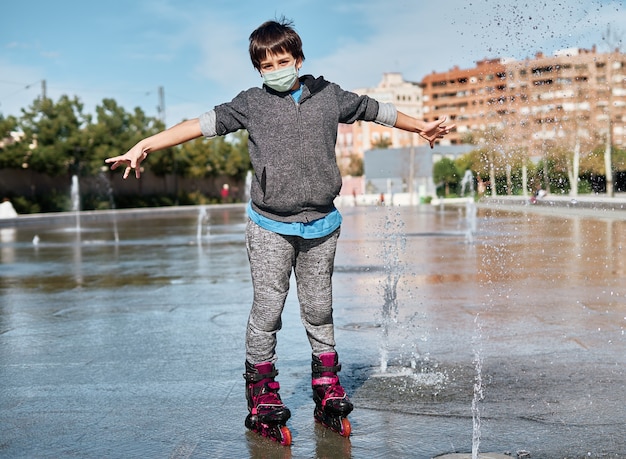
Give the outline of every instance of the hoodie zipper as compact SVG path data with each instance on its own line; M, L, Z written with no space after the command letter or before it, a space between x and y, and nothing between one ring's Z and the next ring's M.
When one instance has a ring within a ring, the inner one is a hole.
M299 140L299 153L300 163L298 169L299 175L298 179L303 189L303 199L302 204L310 202L311 190L309 182L305 180L306 174L306 152L303 147L304 143L303 136L303 129L301 111L301 104L307 98L303 93L300 98L300 102L297 102L292 96L291 98L295 106L296 116L296 124Z

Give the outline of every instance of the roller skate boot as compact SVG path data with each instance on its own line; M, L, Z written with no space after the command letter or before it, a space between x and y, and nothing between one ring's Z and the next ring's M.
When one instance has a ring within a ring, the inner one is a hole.
M341 369L336 352L331 352L322 354L318 357L313 354L312 367L312 380L313 398L315 405L314 417L318 422L345 437L349 437L351 432L351 425L349 421L346 417L353 410L353 406L340 383L337 373Z
M246 362L246 372L243 376L246 381L246 394L249 413L245 421L245 426L249 429L282 445L287 446L291 444L291 432L285 424L291 415L290 411L283 403L278 393L280 384L274 379L279 373L271 362L266 362L254 365Z

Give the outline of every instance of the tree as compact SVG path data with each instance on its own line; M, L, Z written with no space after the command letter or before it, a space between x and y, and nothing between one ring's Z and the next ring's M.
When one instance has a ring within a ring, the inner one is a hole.
M352 154L346 158L342 158L342 160L339 164L340 171L342 176L355 176L353 177L363 176L364 172L364 166L362 157L356 154Z
M546 149L543 160L543 170L548 176L544 178L544 183L548 184L548 191L557 191L562 194L571 190L570 173L572 153L568 147L561 145Z
M372 149L388 149L392 144L392 140L388 137L381 137L371 143Z
M494 127L489 127L483 134L481 142L485 147L481 150L482 154L482 159L488 166L490 181L491 196L497 196L496 177L496 171L504 169L504 163L501 151L502 146L504 142L504 134L501 130Z
M227 137L218 137L211 139L200 138L182 145L178 153L183 170L186 175L197 178L210 177L216 177L225 175L234 177L243 178L251 168L247 143L247 132L242 130Z
M0 168L6 169L15 168L21 168L28 154L28 147L26 143L15 139L13 135L19 130L18 125L18 120L13 115L5 119L0 113Z
M70 172L78 173L82 163L88 156L87 139L85 128L91 121L91 116L83 113L83 105L76 96L72 99L63 94L56 104L50 98L38 98L28 110L22 110L21 127L25 135L24 142L33 146L31 153L24 162L24 167L29 167L36 171L55 176Z
M433 178L438 187L443 185L445 196L449 196L451 185L457 186L461 175L459 172L453 160L444 157L441 160L434 164L433 171Z
M91 175L97 175L104 165L104 159L122 154L142 139L158 132L163 128L161 121L156 118L146 116L140 108L135 108L134 113L128 113L112 99L104 99L100 105L96 107L96 122L86 126L88 142L87 148L90 150L89 161L85 166L85 172ZM146 162L149 168L152 162Z
M224 168L224 173L232 177L245 178L247 172L251 170L251 165L248 147L248 133L244 130L240 130L230 136L229 140L232 147L227 163Z

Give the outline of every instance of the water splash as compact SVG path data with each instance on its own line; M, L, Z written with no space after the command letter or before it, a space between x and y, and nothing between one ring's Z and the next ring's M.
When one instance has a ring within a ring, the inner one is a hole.
M474 237L476 233L477 229L477 207L475 202L473 198L469 198L466 204L466 221L467 225L466 234L466 243L470 244L474 244Z
M473 388L473 396L471 408L473 425L472 436L472 459L478 459L479 453L481 434L480 402L484 399L482 372L482 330L479 318L479 314L477 314L474 320L476 327L476 332L473 338L474 365L476 373L475 376L475 382Z
M400 254L406 247L406 238L401 230L404 226L404 222L398 219L394 220L390 218L389 212L387 212L384 229L385 229L386 236L383 241L382 255L384 263L384 271L386 275L382 285L383 295L383 304L381 309L382 319L381 327L382 329L382 340L380 360L380 372L384 374L387 370L389 356L390 340L390 329L397 322L398 314L398 301L397 288L403 269L400 259Z
M245 182L244 201L246 204L250 199L250 192L252 181L253 176L252 171L248 171L246 174Z

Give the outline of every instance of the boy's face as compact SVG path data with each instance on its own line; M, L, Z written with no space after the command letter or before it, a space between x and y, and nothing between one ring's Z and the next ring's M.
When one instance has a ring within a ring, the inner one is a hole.
M260 73L264 73L271 72L282 69L288 67L293 67L295 64L296 70L300 69L302 65L302 61L299 59L295 60L291 53L287 52L280 52L282 53L272 54L268 53L265 58L260 61Z

